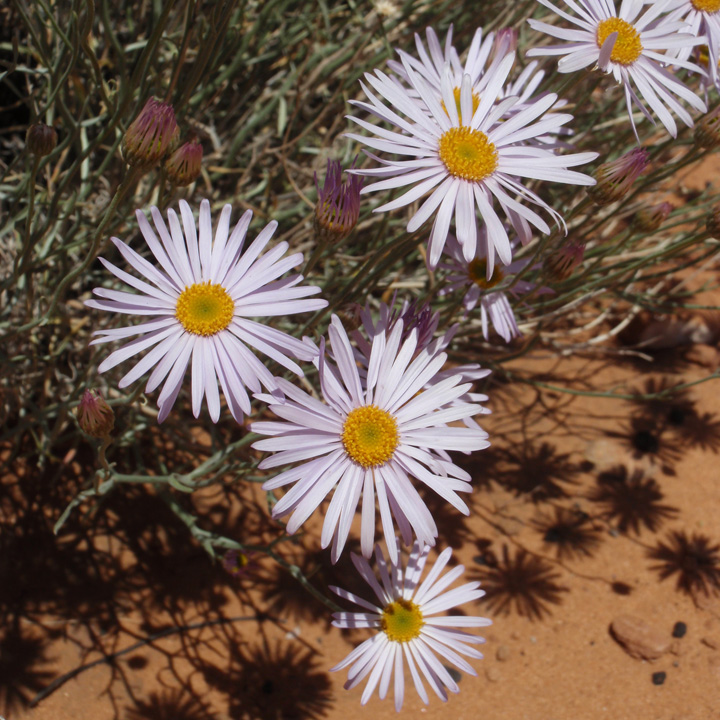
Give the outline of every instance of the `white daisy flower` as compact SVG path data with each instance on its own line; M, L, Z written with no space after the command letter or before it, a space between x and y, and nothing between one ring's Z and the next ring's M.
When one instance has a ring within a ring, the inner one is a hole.
M392 108L387 106L363 83L370 103L353 103L396 126L401 132L391 131L351 116L351 120L375 135L371 137L352 134L348 136L374 149L412 158L401 160L381 160L380 168L356 171L360 174L385 178L364 188L362 193L412 186L408 192L374 210L379 213L403 207L432 192L407 224L407 232L415 232L435 213L428 249L428 262L432 268L436 267L444 246L453 214L458 238L469 261L476 255L478 232L475 211L477 207L493 241L488 256L488 273L492 273L496 252L504 265L512 262L512 252L507 232L493 205L497 201L524 243L531 239L530 224L546 234L551 229L538 213L515 198L539 206L564 226L562 218L536 194L522 185L516 178L527 178L585 185L595 184L592 178L567 168L591 161L598 155L592 152L560 156L545 148L526 145L530 139L555 133L573 117L568 114L550 113L537 122L556 102L557 96L551 93L535 101L529 101L524 109L501 121L519 101L515 96L496 102L514 62L514 53L508 53L487 74L485 88L477 107L473 109L471 76L466 74L462 77L459 113L454 95L455 80L448 66L441 79L442 104L434 90L403 56L402 62L409 81L421 100L416 100L394 80L378 70L364 76L367 82Z
M571 29L559 28L534 19L527 20L534 29L569 42L562 45L534 48L528 51L527 56L566 55L558 62L558 70L566 74L594 64L612 75L616 82L623 86L627 108L636 136L637 132L632 112L633 102L653 125L654 119L636 93L634 86L673 137L677 137L677 126L668 107L687 125L692 127L693 121L691 115L674 96L684 100L693 108L705 112L706 106L704 102L666 69L664 65L672 65L702 73L701 68L694 64L663 53L692 47L704 41L680 31L687 29L687 24L673 16L661 16L674 8L678 0L659 0L653 3L643 12L644 0L623 0L618 12L612 0L564 0L577 16L570 15L546 0L538 1L579 28Z
M536 284L522 280L515 282L510 289L505 289L513 279L513 275L517 274L528 265L529 259L517 260L502 269L496 266L491 277L487 277L486 241L483 236L475 258L467 263L458 242L451 235L447 248L449 256L447 262L441 263L440 268L447 272L447 286L440 291L441 296L465 290L463 301L464 308L469 314L479 303L482 333L485 339L489 339L489 326L491 325L507 344L513 339L522 335L514 315L508 294L516 298L536 289ZM536 291L540 294L553 293L550 288L541 288Z
M439 312L433 312L427 303L420 304L413 302L403 301L399 310L393 308L395 304L395 296L390 304L380 303L377 322L374 320L368 303L364 309L360 308L358 313L367 337L372 338L378 334L390 332L398 320L403 321L402 342L414 329L417 333L417 344L416 353L428 346L431 342L435 342L436 351L444 351L450 344L460 325L454 324L439 339L434 337L440 318ZM439 372L426 383L426 390L454 375L462 375L462 382L474 383L487 377L492 371L475 363L455 365ZM372 348L371 344L359 329L351 334L357 348L356 357L361 375L367 370ZM483 393L469 392L452 400L450 404L467 403L484 403L490 399ZM468 426L478 428L478 424L473 417L463 418L463 423ZM449 454L445 450L435 450L444 460L451 461ZM491 414L490 409L481 406L480 414Z
M414 35L419 60L401 50L397 50L400 57L420 75L436 93L439 101L443 104L442 79L446 67L450 67L457 113L461 114L460 97L463 75L469 75L472 89L472 111L477 109L482 95L496 68L508 52L515 52L517 45L517 32L509 27L496 33L488 32L483 41L483 31L480 27L475 31L464 65L460 60L457 50L452 44L453 28L452 24L448 31L443 50L436 33L431 27L426 28L427 50L419 34ZM525 67L517 78L501 87L496 99L500 100L516 95L519 101L508 108L508 116L523 110L537 89L545 74L542 70L536 72L538 61L533 61ZM406 84L408 94L414 98L420 98L420 94L415 90L402 62L389 60L388 65ZM557 100L555 108L566 104L565 100ZM543 142L552 142L548 136L536 139Z
M388 550L394 561L398 558L393 517L407 546L412 542L413 533L423 543L434 545L438 527L410 478L417 479L466 515L470 510L457 493L471 491L470 474L438 455L440 451L470 452L488 447L487 434L480 427L451 427L446 424L466 419L484 411L480 404L453 402L468 392L472 384L463 382L463 375L455 372L428 390L425 385L441 371L447 357L434 342L417 352L417 330L402 341L403 323L399 319L389 333L382 332L373 336L367 371L361 374L351 342L337 316L333 316L328 333L337 368L326 359L323 340L317 364L324 403L278 378L286 401L259 395L284 422L253 422L251 431L272 437L254 443L253 448L276 453L259 464L261 470L292 463L300 463L263 484L265 491L293 485L273 508L273 518L291 514L286 531L293 534L332 491L332 496L323 525L320 542L324 549L332 542L332 563L337 561L346 542L357 505L362 494L361 549L368 558L374 544L376 495Z
M709 59L709 77L711 82L717 86L720 82L718 68L720 61L720 0L680 0L680 4L675 9L673 16L685 22L688 26L685 31L702 40L703 44L707 44ZM692 47L688 45L681 48L676 55L680 60L687 60L692 52Z
M408 665L415 689L425 705L429 701L422 677L442 700L447 701L447 690L458 694L459 688L445 666L449 663L468 674L476 677L476 671L461 655L482 660L483 655L471 645L484 643L485 639L467 632L465 628L484 627L493 624L490 619L478 616L440 614L460 605L478 600L485 594L478 582L471 582L449 590L445 590L463 574L464 568L461 564L440 577L452 554L450 547L443 551L424 579L420 583L430 547L414 544L405 569L394 560L388 565L379 548L375 551L379 580L365 559L352 553L353 564L375 594L377 601L370 602L346 590L331 586L333 592L363 608L365 612L334 612L332 625L341 628L377 628L376 634L356 648L340 663L330 670L335 671L350 667L345 689L353 688L370 675L361 698L361 704L365 706L379 684L379 698L385 699L394 673L394 689L395 709L400 712L404 698L404 662Z
M276 379L248 347L253 348L302 377L303 371L287 355L309 362L318 354L310 345L249 318L264 316L282 316L321 309L328 303L321 299L301 299L321 292L317 286L298 286L303 278L300 274L278 279L287 271L303 262L301 252L283 258L289 246L284 241L260 257L277 227L275 220L267 225L243 253L243 248L252 214L248 209L230 234L231 205L224 205L213 236L209 201L201 201L198 232L190 206L183 200L179 201L182 226L174 210L168 209L169 231L157 207L150 208L157 235L141 210L136 212L139 228L159 266L154 266L119 238L110 238L123 257L145 280L139 279L100 257L101 262L112 274L139 292L135 294L97 287L93 293L103 299L86 301L88 307L119 313L152 317L149 321L129 327L98 331L93 344L139 336L111 354L98 368L102 373L143 351L153 348L119 381L119 387L126 387L152 369L145 391L150 393L165 381L158 400L160 423L167 417L179 393L188 363L192 364L192 409L197 418L205 396L213 423L218 421L220 410L218 379L232 414L239 423L251 408L246 388L258 393L263 386L272 393L280 393Z

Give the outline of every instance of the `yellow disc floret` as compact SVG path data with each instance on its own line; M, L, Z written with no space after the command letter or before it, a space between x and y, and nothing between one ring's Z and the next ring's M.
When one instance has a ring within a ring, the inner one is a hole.
M638 31L629 23L619 18L613 17L600 22L597 28L597 43L600 48L611 33L617 32L618 34L609 59L616 63L624 65L632 65L641 55L643 48Z
M389 640L396 642L407 642L419 636L424 623L422 613L418 605L410 601L401 598L390 603L383 610L381 618L381 628L386 634Z
M485 289L489 289L500 283L505 276L498 266L494 266L492 277L487 280L487 262L485 258L477 258L469 263L468 269L468 273L470 280L481 288Z
M399 443L399 438L397 422L391 414L373 405L368 405L351 410L345 421L341 438L346 451L350 458L365 468L380 466L389 460L392 456Z
M450 173L455 176L469 181L479 181L491 175L498 166L498 154L494 145L483 132L466 127L453 127L441 136L439 142L439 154L441 159Z
M714 13L720 10L720 0L691 0L691 4L696 10L705 12L710 13Z
M177 300L175 315L186 331L196 335L207 336L213 335L227 328L233 317L235 305L227 291L219 284L205 282L191 285L185 288Z
M459 87L455 87L453 91L458 117L462 118L461 107L461 90ZM472 112L474 114L478 107L481 99L477 93L473 92L472 95ZM443 110L449 115L447 108L443 99L441 103Z

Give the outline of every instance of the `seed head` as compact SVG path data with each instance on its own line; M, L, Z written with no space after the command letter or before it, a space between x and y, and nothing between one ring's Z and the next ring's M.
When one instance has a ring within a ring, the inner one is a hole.
M315 173L315 182L318 194L315 210L314 226L317 239L324 243L338 242L347 237L358 222L360 202L360 193L363 183L363 179L355 175L350 175L348 180L342 181L342 167L339 161L328 160L325 181L321 189Z
M26 136L26 146L29 152L39 157L47 156L54 150L57 145L58 140L57 133L54 128L42 123L35 123L29 126Z
M201 172L203 152L202 146L196 137L190 141L185 143L175 150L165 162L165 170L169 181L174 185L183 187L189 185L197 179Z
M608 162L599 166L595 173L596 185L589 188L588 192L593 201L600 206L608 205L621 199L625 196L641 173L645 171L649 162L648 152L642 148L636 148L613 161Z
M86 389L76 410L76 415L81 429L90 436L98 438L107 438L112 431L114 426L114 413L112 409L96 390Z
M129 165L147 169L155 165L167 155L174 147L178 139L179 131L176 121L173 107L169 104L161 102L151 97L147 101L143 109L130 126L123 137L122 146L123 157Z

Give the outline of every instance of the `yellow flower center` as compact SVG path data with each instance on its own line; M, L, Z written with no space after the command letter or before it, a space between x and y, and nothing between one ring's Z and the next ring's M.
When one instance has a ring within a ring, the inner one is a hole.
M383 610L381 620L381 628L386 634L389 640L396 642L407 642L419 636L424 623L422 613L416 603L403 599L398 599L386 606Z
M498 154L494 145L483 132L466 127L454 127L444 133L441 137L439 143L439 156L451 174L466 180L479 181L491 175L498 165Z
M453 93L457 110L458 117L462 117L461 108L461 89L457 87L453 89ZM472 112L474 114L478 107L481 99L477 93L473 92L472 95ZM447 108L443 99L441 103L443 110L449 115Z
M494 267L492 276L488 281L487 276L487 262L485 258L476 258L468 265L468 274L471 281L483 289L489 289L500 283L505 276L498 266Z
M187 332L197 335L208 336L213 335L227 328L233 317L235 305L233 301L227 292L221 285L207 282L194 284L185 288L177 300L175 316Z
M618 33L610 58L613 62L624 65L629 65L635 62L641 55L643 48L638 31L629 23L619 18L614 17L603 21L597 27L597 43L600 48L609 35L614 32Z
M720 0L691 0L691 3L695 9L699 11L703 11L709 13L714 13L720 10Z
M365 468L380 466L389 460L392 456L399 443L399 435L395 418L387 412L374 405L369 405L353 409L348 415L345 421L341 438L346 451L353 460Z

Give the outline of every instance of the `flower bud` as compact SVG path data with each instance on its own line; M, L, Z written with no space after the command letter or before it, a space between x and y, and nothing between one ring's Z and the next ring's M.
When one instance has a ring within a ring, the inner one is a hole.
M503 57L508 53L516 51L518 42L518 35L517 30L511 27L498 30L493 43L493 57L501 56Z
M143 109L127 130L123 138L122 145L123 157L129 165L147 169L155 165L172 150L177 141L179 131L176 121L173 107L169 104L161 102L151 97L147 101Z
M668 202L664 202L648 208L643 208L634 214L631 225L634 230L647 233L652 232L660 228L674 208L672 204Z
M338 242L347 237L358 222L360 202L359 198L363 183L363 179L355 175L350 175L348 180L342 182L342 167L338 161L328 160L325 181L321 190L315 173L315 182L318 194L315 210L314 225L316 236L321 243Z
M596 185L588 188L588 193L593 201L600 206L607 205L622 199L627 193L637 178L647 167L649 160L647 151L642 148L636 148L613 161L605 163L599 166L595 173Z
M706 218L706 229L709 235L720 240L720 203L713 206Z
M696 144L702 148L711 149L720 146L720 104L717 108L706 114L696 123L694 131L694 139Z
M56 148L58 140L57 133L54 128L43 123L35 123L29 126L26 136L26 146L29 152L39 157L47 156Z
M86 389L76 410L76 415L81 429L90 436L98 438L107 438L112 431L114 426L114 413L112 409L97 391Z
M165 162L165 169L168 180L174 185L179 186L186 186L195 181L200 174L201 170L203 153L202 146L195 137L190 142L186 142L173 152Z
M559 248L550 256L544 260L543 265L549 276L554 280L561 281L568 279L574 271L582 262L584 257L585 246L582 242L572 241Z

